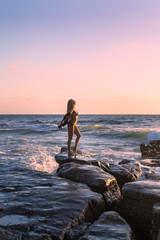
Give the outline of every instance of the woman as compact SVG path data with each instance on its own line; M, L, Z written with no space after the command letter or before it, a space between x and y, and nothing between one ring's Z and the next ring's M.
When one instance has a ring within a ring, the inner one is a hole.
M74 155L71 151L71 143L73 135L73 132L76 136L75 145L74 150L76 156L78 144L81 137L80 131L79 130L76 124L77 124L78 118L78 113L75 108L76 103L77 102L72 99L71 98L68 102L67 106L68 122L68 155L69 157Z

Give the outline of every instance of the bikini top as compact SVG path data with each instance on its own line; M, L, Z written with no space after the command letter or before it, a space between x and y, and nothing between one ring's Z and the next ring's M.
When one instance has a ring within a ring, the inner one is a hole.
M73 111L69 116L68 120L68 124L72 122L72 114L76 114L74 115L78 116L78 112L77 111Z
M68 113L64 115L63 119L60 124L59 126L58 124L59 129L63 128L62 127L63 125L63 127L71 121L71 115L68 111ZM73 111L72 114L75 112L76 114L77 117L78 115L78 113L79 112Z

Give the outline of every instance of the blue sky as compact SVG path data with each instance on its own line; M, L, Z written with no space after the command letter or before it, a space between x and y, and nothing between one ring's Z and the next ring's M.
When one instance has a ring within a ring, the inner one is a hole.
M98 101L101 103L106 102L106 107L104 111L111 113L112 111L107 104L107 97L115 99L112 103L113 105L113 113L119 112L128 113L132 106L134 112L135 110L134 99L141 102L138 112L156 112L160 110L153 109L153 105L160 103L160 100L158 96L160 72L158 68L160 61L159 57L160 47L160 1L156 0L152 1L145 0L123 0L119 1L99 0L42 0L0 0L0 31L1 35L0 42L0 58L1 99L0 113L7 112L28 112L30 108L32 112L62 112L66 101L70 97L77 99L80 103L80 109L84 110L83 103L89 101L85 111L92 109L91 102ZM116 108L115 102L117 98L126 100L125 105L122 101L121 107L121 111ZM52 108L50 103L55 101L60 101L60 111L57 107ZM149 110L147 110L147 103L144 102L144 98L150 98L152 104L148 105ZM31 108L27 105L24 99L28 99L33 100ZM23 110L19 103L23 101ZM15 99L13 104L10 99ZM54 97L50 97L54 91ZM41 109L39 105L43 106ZM94 111L101 111L97 109Z

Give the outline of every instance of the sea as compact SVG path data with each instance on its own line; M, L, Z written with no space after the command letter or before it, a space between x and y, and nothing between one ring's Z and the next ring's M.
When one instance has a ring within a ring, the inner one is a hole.
M68 134L66 125L60 131L58 127L64 115L0 115L0 167L3 172L8 171L13 168L17 168L14 178L18 172L24 169L51 174L56 174L56 172L58 165L55 160L55 155L60 153L61 148L67 146L67 140ZM77 124L82 136L80 140L78 149L83 153L78 157L82 159L85 158L99 160L103 160L108 162L117 163L125 159L136 161L141 161L140 143L148 144L152 140L160 140L160 115L79 115ZM160 174L160 167L153 167L153 170ZM74 135L72 142L72 146L74 147L75 137Z

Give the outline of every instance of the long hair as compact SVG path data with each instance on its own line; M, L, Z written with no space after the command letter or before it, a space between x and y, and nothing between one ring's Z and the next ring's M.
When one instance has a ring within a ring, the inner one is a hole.
M74 109L76 103L77 102L72 99L70 99L67 104L67 113L72 113L72 112Z

